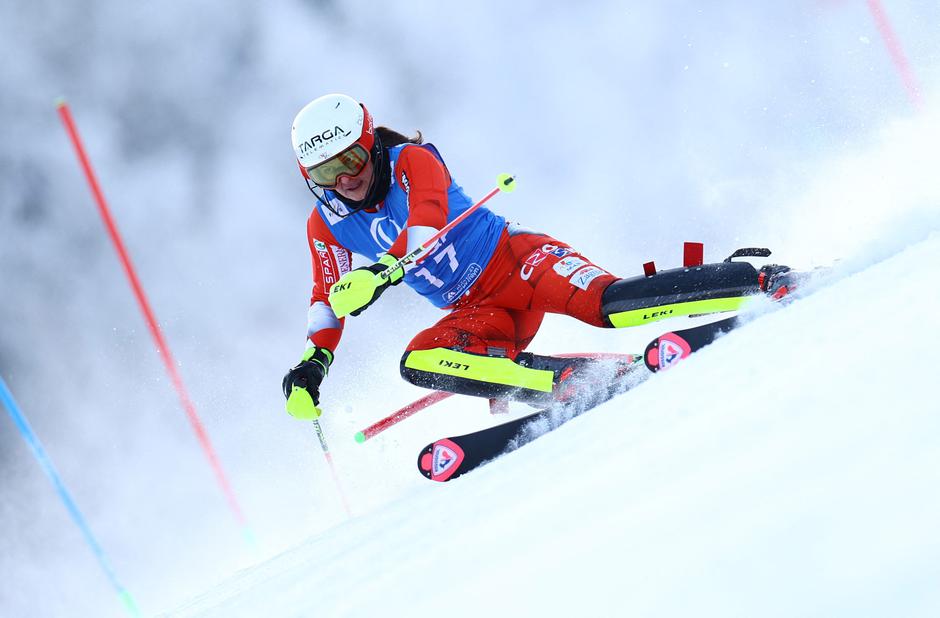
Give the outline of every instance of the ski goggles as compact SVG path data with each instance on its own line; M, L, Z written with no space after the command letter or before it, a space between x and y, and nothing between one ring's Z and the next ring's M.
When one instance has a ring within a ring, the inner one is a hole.
M369 159L369 152L357 142L342 152L321 163L304 168L310 180L322 188L331 189L336 187L339 176L344 175L355 176L362 172Z

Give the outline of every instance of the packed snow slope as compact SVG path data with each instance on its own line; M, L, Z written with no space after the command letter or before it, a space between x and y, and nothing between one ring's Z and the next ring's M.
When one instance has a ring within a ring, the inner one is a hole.
M420 486L384 508L351 520L266 563L246 571L172 616L487 616L528 615L565 616L940 616L940 447L940 407L935 394L940 296L940 235L935 234L867 268L845 263L839 280L782 310L770 310L679 366L528 445L452 483Z

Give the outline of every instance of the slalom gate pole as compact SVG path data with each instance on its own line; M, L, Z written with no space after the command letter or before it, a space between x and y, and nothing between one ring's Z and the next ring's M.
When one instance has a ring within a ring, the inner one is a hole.
M893 29L880 0L868 0L867 4L881 36L892 60L901 77L905 89L913 105L918 111L922 111L923 101L918 83L901 45Z
M20 409L6 383L0 375L0 398L17 428L53 486L73 521L80 530L87 544L95 556L102 570L117 594L128 614L135 617L142 616L133 597L119 581L107 557L89 527L85 519L25 416Z
M391 274L399 268L409 264L416 263L427 257L429 251L437 241L458 225L499 192L512 192L516 188L514 176L505 173L499 175L497 179L497 186L453 220L444 226L436 233L416 248L404 256L389 268L379 273L380 278L388 279Z
M203 424L187 391L165 338L148 301L103 194L79 135L69 107L64 99L59 99L56 104L60 117L72 143L91 190L99 211L148 326L166 370L177 393L194 432L208 460L220 487L236 520L241 527L245 539L250 545L254 545L254 537L236 497L212 445Z
M352 517L352 512L348 501L339 479L339 477L326 441L324 433L318 420L312 420L313 424L319 440L325 458L328 464L335 485L347 517Z
M416 413L454 394L449 392L439 391L435 391L407 405L362 430L355 435L355 442L362 443Z

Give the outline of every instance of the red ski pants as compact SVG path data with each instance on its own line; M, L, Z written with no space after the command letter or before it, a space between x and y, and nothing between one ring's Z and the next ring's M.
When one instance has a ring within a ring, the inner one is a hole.
M541 233L504 231L491 261L470 291L455 304L451 312L433 326L418 333L409 344L407 351L440 348L454 348L470 353L504 355L512 359L529 344L536 334L546 313L565 314L589 324L601 327L610 326L601 315L601 296L606 287L618 278L600 268L568 245Z

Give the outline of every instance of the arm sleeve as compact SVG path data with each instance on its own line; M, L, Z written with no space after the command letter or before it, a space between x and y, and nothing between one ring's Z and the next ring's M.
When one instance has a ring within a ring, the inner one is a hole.
M409 216L406 229L396 240L389 253L397 257L405 255L409 244L407 236L409 228L429 228L436 231L442 228L447 222L449 210L447 192L451 182L449 174L443 163L427 150L418 146L406 146L401 152L395 166L395 181L406 193L408 197Z
M307 237L312 259L313 287L307 323L307 335L308 347L311 345L335 351L341 338L344 323L344 319L338 319L329 304L328 296L330 287L351 269L351 253L337 241L329 228L322 219L318 209L315 209L307 221Z

